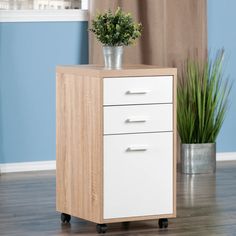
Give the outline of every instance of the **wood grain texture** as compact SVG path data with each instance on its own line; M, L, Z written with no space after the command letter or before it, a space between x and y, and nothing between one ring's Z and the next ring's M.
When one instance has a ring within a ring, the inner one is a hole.
M87 66L61 66L57 68L57 151L57 210L77 217L98 223L109 222L118 222L122 219L115 219L103 220L103 90L102 77L116 77L129 76L151 76L166 75L174 77L173 90L174 100L176 97L176 90L177 72L176 68L158 68L154 66L136 65L124 66L123 70L104 70L102 66L92 65ZM141 219L156 219L164 216L157 216L123 218L126 220L131 221ZM170 218L176 216L176 186L174 185L174 204L174 213L167 216ZM176 182L176 145L174 145L174 175L174 183ZM176 143L176 117L174 117L173 126L174 124L174 144ZM176 101L172 110L176 113Z
M142 65L138 64L136 65L124 65L122 69L120 70L108 70L104 69L104 66L100 65L88 65L66 66L59 66L57 67L57 71L58 73L62 73L73 74L83 76L93 76L102 78L103 77L109 77L136 76L145 76L168 75L172 75L177 73L177 69L175 68L163 68L151 65Z
M173 151L173 182L174 184L173 189L174 187L173 194L174 192L173 201L173 209L174 211L173 216L177 217L176 216L177 214L176 210L176 206L177 184L177 162L178 154L177 137L178 133L177 128L177 71L175 71L173 75L173 131L174 129L173 136Z
M115 218L109 219L104 219L103 223L110 223L127 222L137 221L148 220L156 220L162 218L167 218L169 219L177 217L173 214L163 214L161 215L152 215L146 216L130 217Z
M56 144L57 148L57 210L66 213L88 220L96 222L100 222L102 211L101 212L102 198L101 188L102 182L102 129L102 97L101 82L100 78L81 76L69 74L58 73L57 82L57 140Z
M135 221L130 223L129 229L124 228L121 223L108 224L108 229L107 236L154 236L158 235L173 236L206 236L210 235L225 236L234 236L236 231L236 209L235 205L236 199L236 190L235 186L236 172L236 161L229 162L217 162L217 169L216 174L210 175L186 175L178 173L177 184L177 218L169 220L169 225L168 229L159 229L157 225L157 220ZM93 236L97 235L94 223L85 221L78 218L72 217L71 224L60 224L60 215L55 210L55 171L49 171L33 172L4 174L0 175L0 234L3 236L39 236L45 235L50 236L66 236L70 235L89 236Z

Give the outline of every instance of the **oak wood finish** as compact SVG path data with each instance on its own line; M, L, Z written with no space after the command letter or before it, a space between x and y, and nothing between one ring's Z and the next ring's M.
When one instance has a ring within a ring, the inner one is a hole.
M167 230L159 229L156 220L138 221L132 222L127 230L119 223L110 224L106 236L147 236L154 236L158 235L173 236L195 236L199 235L210 236L214 235L221 236L234 236L236 231L236 209L235 205L236 199L236 190L235 186L236 172L236 162L217 162L217 170L215 175L185 175L178 173L177 184L177 219L169 219L169 226ZM96 236L95 224L76 218L72 217L71 224L64 225L60 223L60 215L55 210L55 171L44 171L42 172L34 172L3 174L0 177L0 235L5 236L40 236L44 235L51 236L65 236L70 235L89 236Z
M173 76L173 98L176 99L176 88L177 72L176 68L158 68L154 66L140 65L127 65L121 70L104 70L103 66L95 65L85 65L81 66L58 66L57 71L57 158L57 211L62 212L97 223L109 223L123 221L132 221L162 218L166 217L171 218L176 216L176 116L174 116L173 124L174 154L173 159L174 171L173 175L174 191L173 204L174 208L173 214L169 215L159 215L151 216L131 217L119 219L103 219L103 116L103 93L102 78L106 77L143 76L160 76L164 75ZM176 112L176 103L173 99L173 112Z
M177 137L178 133L177 128L177 70L175 70L173 74L173 100L172 98L173 104L173 151L174 149L173 156L173 171L174 169L173 175L173 179L174 187L173 185L174 191L173 189L174 194L173 199L173 207L174 211L173 216L176 217L177 212L176 207L177 184L176 186L177 179L177 164L178 154Z
M57 80L57 101L56 105L57 115L57 141L56 145L57 149L57 210L66 213L92 221L100 222L101 218L102 190L100 187L102 184L102 137L102 109L101 80L97 77L90 77L68 74L58 73Z
M57 71L58 73L71 74L83 76L93 76L102 78L103 77L112 77L137 76L141 76L172 75L177 75L177 71L176 68L163 68L151 65L141 65L137 64L139 65L126 65L121 69L123 70L108 70L104 69L104 66L100 65L89 65L67 66L59 66L57 67Z

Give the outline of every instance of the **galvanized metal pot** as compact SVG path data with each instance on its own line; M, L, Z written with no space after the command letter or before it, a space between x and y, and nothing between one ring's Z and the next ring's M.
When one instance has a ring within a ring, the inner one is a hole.
M123 46L103 46L103 50L105 66L105 69L121 69L122 67L123 50Z
M214 143L204 143L202 144L182 144L181 149L181 160L182 172L188 174L204 174L215 173L216 169L216 144Z

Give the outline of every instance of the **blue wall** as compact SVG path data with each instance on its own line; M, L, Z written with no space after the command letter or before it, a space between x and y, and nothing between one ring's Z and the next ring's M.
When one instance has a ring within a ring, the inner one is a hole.
M236 0L208 0L208 44L209 50L213 52L220 48L224 47L226 55L226 69L225 74L230 76L231 79L234 83L231 93L230 101L231 103L230 108L217 141L217 151L222 152L236 152L236 79L235 69L236 67L236 27L235 29L236 16L235 12L236 6Z
M48 23L0 23L0 163L51 160L55 160L55 67L59 64L79 64L88 62L88 49L87 22L66 22ZM236 0L230 0L224 1L220 0L208 0L208 40L209 48L212 52L224 46L228 60L226 74L230 76L232 80L235 80L236 54L236 31L234 26L236 18L235 12L236 6ZM236 81L231 94L231 106L218 139L218 152L236 152L236 140L235 136L236 132Z
M13 162L39 161L55 159L55 66L61 64L82 64L88 62L88 49L87 22L50 22L45 23L0 23L0 163Z

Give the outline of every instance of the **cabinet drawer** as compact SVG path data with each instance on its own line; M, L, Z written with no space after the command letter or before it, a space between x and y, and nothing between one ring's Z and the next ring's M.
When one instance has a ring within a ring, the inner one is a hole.
M172 104L157 104L155 105L145 105L123 106L118 106L104 107L104 134L117 134L130 133L149 132L172 131L173 124L172 115Z
M104 136L104 219L126 217L146 216L150 215L173 214L173 132L167 132L165 133L133 134L124 135Z
M109 105L130 104L138 104L161 103L172 103L172 90L173 76L154 76L152 77L133 77L111 78L103 78L104 94L104 105Z

